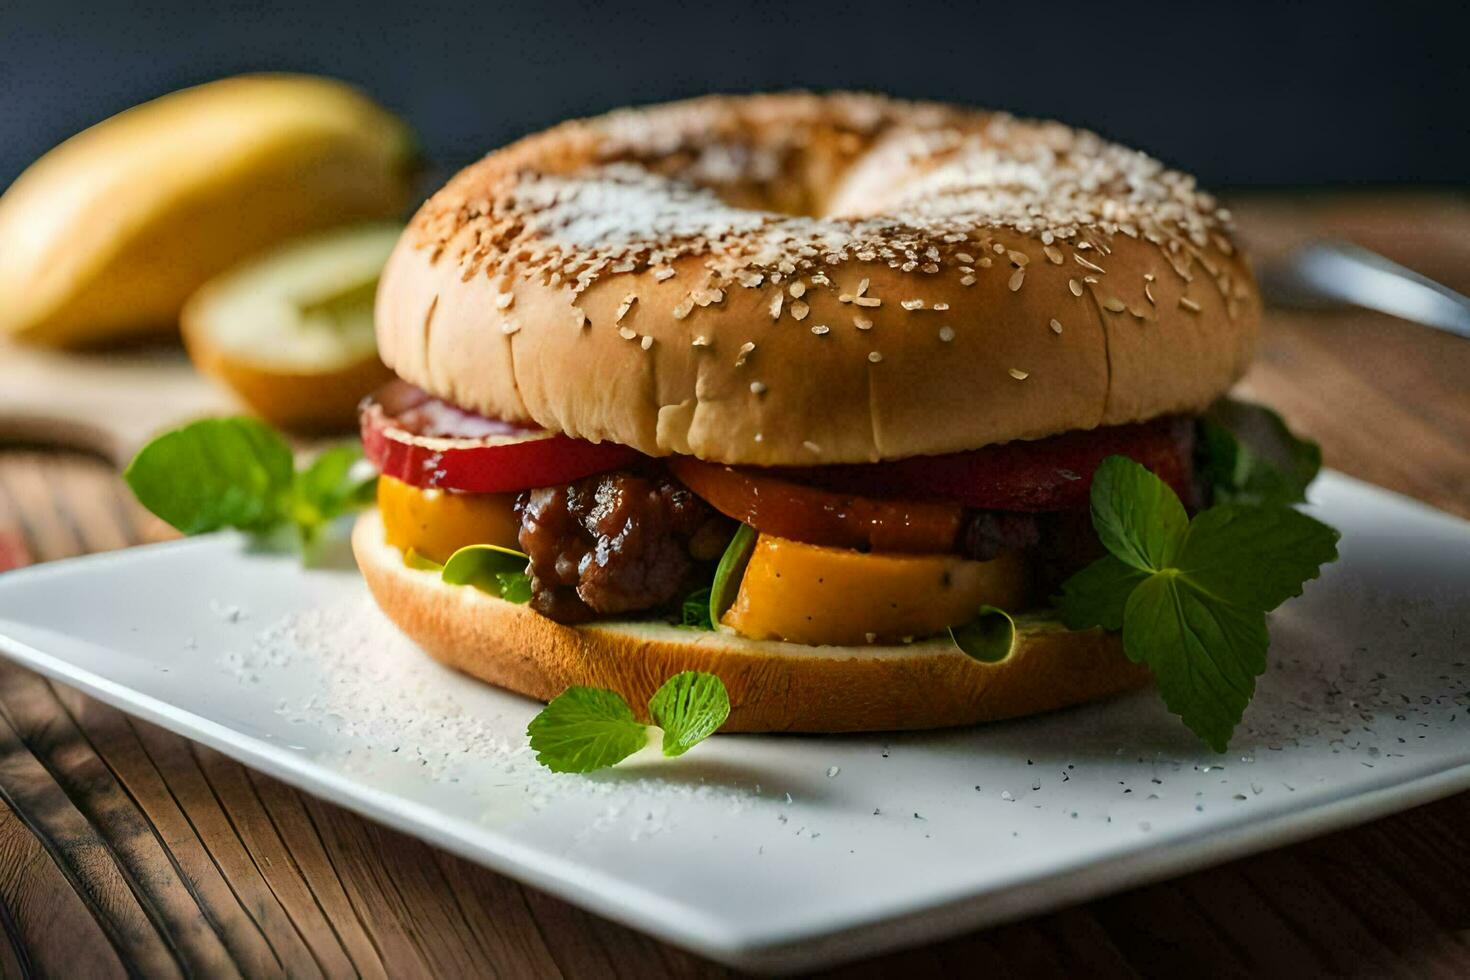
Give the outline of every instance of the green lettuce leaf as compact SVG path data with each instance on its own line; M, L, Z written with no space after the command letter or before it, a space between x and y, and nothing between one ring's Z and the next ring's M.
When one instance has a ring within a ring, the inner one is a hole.
M709 616L712 628L716 628L725 612L735 601L743 575L759 533L750 526L742 524L736 531L717 566L709 596Z
M999 663L1008 658L1013 650L1016 633L1015 623L1011 616L1001 609L987 605L982 607L976 617L963 625L951 627L948 631L951 640L957 648L971 658L984 663Z
M462 547L453 554L444 565L441 577L445 583L453 585L469 585L498 598L515 603L527 603L531 596L531 583L527 570L528 556L524 553L490 544L476 544Z

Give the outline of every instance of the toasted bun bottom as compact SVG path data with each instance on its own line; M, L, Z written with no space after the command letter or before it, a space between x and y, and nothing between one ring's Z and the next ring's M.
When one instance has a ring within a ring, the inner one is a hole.
M732 708L724 732L840 732L906 730L954 726L1021 716L1088 701L1144 686L1149 680L1148 670L1125 659L1118 636L1098 630L1074 633L1054 624L1020 626L1012 655L1000 664L980 664L941 640L890 647L817 647L748 639L724 632L702 632L655 622L608 621L571 628L471 587L446 586L436 573L405 567L401 552L386 543L381 521L375 510L359 518L352 540L356 560L379 606L401 630L437 660L487 682L546 701L572 686L585 685L618 691L641 716L654 691L671 675L691 669L719 675L729 692Z

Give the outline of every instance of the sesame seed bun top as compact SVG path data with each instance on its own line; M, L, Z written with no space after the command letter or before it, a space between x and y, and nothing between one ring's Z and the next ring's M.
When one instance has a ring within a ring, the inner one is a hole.
M1257 339L1260 303L1249 269L1231 241L1228 215L1187 176L1085 131L988 112L869 96L789 94L699 99L570 122L517 142L463 170L421 208L390 259L378 293L378 334L383 358L400 376L468 409L659 454L684 453L715 461L772 465L854 462L947 452L1202 409L1243 374Z

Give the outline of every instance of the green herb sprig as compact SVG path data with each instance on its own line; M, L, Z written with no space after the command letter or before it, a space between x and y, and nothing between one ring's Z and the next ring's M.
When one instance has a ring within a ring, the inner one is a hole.
M622 696L607 689L573 686L554 699L528 725L527 734L538 761L552 771L583 773L611 767L646 746L651 727L639 722ZM727 691L717 676L688 670L667 679L650 700L647 711L663 734L662 753L669 757L679 756L719 729L729 716L730 704Z
M1066 581L1055 602L1063 623L1071 629L1099 628L1121 630L1126 656L1152 669L1165 704L1212 748L1223 753L1254 692L1255 678L1264 671L1268 639L1265 614L1300 592L1305 582L1318 576L1321 566L1337 558L1338 531L1284 504L1220 504L1189 519L1172 488L1139 464L1119 455L1106 458L1094 476L1090 497L1092 521L1108 554Z
M310 548L323 528L336 518L372 503L376 487L376 474L359 475L356 465L363 455L354 443L325 450L301 470L296 468L290 446L276 430L252 417L206 418L158 436L137 453L122 475L139 501L150 511L187 536L230 528L264 535L283 527L294 528L305 548Z

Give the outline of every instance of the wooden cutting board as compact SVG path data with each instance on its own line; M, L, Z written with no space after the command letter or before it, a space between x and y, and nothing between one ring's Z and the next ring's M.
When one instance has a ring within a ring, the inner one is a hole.
M181 347L174 344L114 351L64 352L19 346L0 341L0 442L15 441L51 447L71 448L97 454L122 467L153 434L201 416L237 413L241 410L230 394L196 372Z

